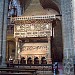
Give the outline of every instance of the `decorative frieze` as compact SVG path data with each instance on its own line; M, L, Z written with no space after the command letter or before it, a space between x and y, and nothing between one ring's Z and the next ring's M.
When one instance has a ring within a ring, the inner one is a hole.
M41 56L39 57L46 56L44 57L48 58L48 54L47 56L48 50L48 43L23 43L21 42L19 47L20 51L21 52L17 54L25 57L27 56L30 57L28 56L32 57L30 56L36 56L34 57L39 56L37 57Z
M52 32L52 24L50 23L45 23L41 24L25 24L15 25L14 28L14 37L44 37L51 36Z
M32 24L30 23L34 24L35 22L35 24L40 23L40 24L47 23L51 23L51 20L49 19L33 19L29 20L30 19L26 20L18 20L14 21L15 25L22 24Z
M37 19L40 20L41 19L45 20L43 19L55 19L56 16L54 15L40 15L42 16L39 15L37 16L27 16L17 17L11 18L11 21L16 21L20 20L18 21L23 20L30 20L35 19L33 20Z
M47 50L47 46L41 46L37 45L39 46L24 46L23 45L22 50L26 50L24 51L29 50L39 50L37 49L42 50Z

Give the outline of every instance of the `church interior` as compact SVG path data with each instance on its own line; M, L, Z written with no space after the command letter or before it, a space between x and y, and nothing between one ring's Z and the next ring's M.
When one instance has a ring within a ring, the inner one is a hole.
M61 14L59 5L57 5L54 1L50 0L8 0L8 13L7 22L6 39L6 53L5 60L7 64L7 67L10 60L11 60L10 64L11 62L12 64L12 59L14 64L23 64L30 65L28 64L37 65L43 64L48 67L48 63L49 64L53 64L53 62L57 62L62 63L63 59L63 46L62 31ZM47 68L47 69L48 70L50 68Z
M75 71L75 12L75 4L74 0L0 0L0 75L74 75Z

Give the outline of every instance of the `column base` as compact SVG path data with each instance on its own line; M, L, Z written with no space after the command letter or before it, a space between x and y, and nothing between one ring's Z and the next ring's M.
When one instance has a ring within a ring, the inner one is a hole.
M65 58L63 61L64 73L64 74L69 75L74 75L74 68L73 59L71 58L67 58L69 59Z
M0 67L7 67L7 65L2 63L1 65L0 63Z
M52 64L52 59L51 58L47 58L47 64Z

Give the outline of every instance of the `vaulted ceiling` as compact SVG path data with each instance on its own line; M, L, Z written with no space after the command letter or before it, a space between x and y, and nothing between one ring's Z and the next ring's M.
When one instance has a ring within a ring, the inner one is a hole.
M59 12L59 8L57 4L58 3L56 3L52 0L40 0L41 3L44 8L51 8Z
M59 11L60 7L59 8L60 3L60 0L40 0L40 2L44 9L49 8L51 8L55 10L60 13L60 9ZM31 0L19 0L21 5L23 6L21 7L26 6L26 8L29 4Z

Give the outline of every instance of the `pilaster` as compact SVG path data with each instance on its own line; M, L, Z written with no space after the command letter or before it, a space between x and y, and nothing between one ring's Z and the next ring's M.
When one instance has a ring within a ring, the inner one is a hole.
M72 16L73 18L72 13L72 0L61 0L61 4L62 18L62 27L63 41L63 51L64 57L63 62L64 66L63 64L64 68L64 73L67 75L74 75L74 68L73 63L74 49L74 45L73 41L74 43L73 38L73 20Z
M5 0L0 0L0 8L1 6L0 11L0 64L2 60L2 31L3 33L2 29L3 27L2 28L3 22L3 13L4 13L3 9L4 5L3 7L4 3L3 1Z
M73 15L73 19L74 31L74 55L75 53L75 0L72 0L72 4L73 10L72 11ZM74 65L75 63L75 54L74 56Z
M2 46L2 61L1 66L7 66L5 65L6 61L4 60L6 60L5 56L6 58L6 37L7 25L7 20L8 8L8 0L2 0L3 2L3 21L2 28L3 26L2 31L3 29L2 34L2 44L1 42Z

